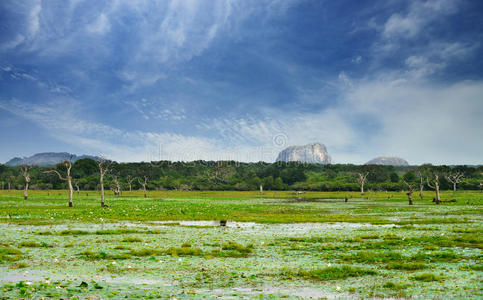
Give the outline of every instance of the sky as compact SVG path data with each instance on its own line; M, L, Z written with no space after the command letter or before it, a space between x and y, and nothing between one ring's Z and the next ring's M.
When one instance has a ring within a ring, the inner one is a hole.
M376 0L372 1L326 0L166 0L162 1L130 0L91 1L85 0L2 0L0 6L0 162L41 152L64 152L99 155L122 162L161 160L189 161L198 160L274 161L279 151L288 146L319 142L326 145L334 163L364 163L377 156L400 156L412 164L483 164L483 1L461 0Z

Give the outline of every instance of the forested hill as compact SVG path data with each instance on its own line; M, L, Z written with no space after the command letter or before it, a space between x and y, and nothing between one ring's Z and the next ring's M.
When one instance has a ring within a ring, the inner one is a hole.
M430 165L414 166L346 165L337 164L333 165L307 164L294 162L288 163L281 162L271 163L243 163L231 161L224 161L216 162L210 161L176 162L163 161L152 163L120 163L112 162L106 181L107 188L113 185L113 179L117 178L125 191L128 187L128 179L131 179L133 190L141 187L138 179L142 179L146 176L149 189L210 190L257 190L261 184L265 190L285 190L356 191L360 189L357 180L357 173L367 173L366 190L401 190L405 189L404 179L408 182L420 182L420 176L424 179L431 174L439 173L440 185L442 189L450 189L454 186L445 177L452 174L463 174L464 178L458 184L458 189L480 189L483 181L483 167L459 166L434 166ZM73 163L72 170L73 181L83 190L93 190L99 188L99 171L96 161L89 159L81 159ZM61 172L65 172L63 164L59 164L53 167L32 166L29 171L31 180L30 189L66 189L66 182L58 179L55 175L42 172L54 168ZM9 182L12 188L23 188L25 180L19 167L0 165L0 187L7 190Z

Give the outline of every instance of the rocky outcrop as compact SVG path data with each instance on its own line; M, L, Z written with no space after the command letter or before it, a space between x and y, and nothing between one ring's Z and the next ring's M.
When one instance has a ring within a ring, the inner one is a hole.
M383 157L378 157L371 160L366 163L366 165L381 165L400 166L409 166L409 163L404 159L397 157L389 157L381 156Z
M331 164L331 158L327 150L325 145L320 143L313 143L302 146L292 146L287 148L280 152L278 156L276 161L288 162L295 161L307 163Z
M65 160L68 160L71 154L64 152L59 153L53 152L48 152L44 153L38 153L33 155L29 157L19 158L21 157L15 157L4 164L8 166L29 165L48 166L55 165ZM100 159L94 156L84 155L78 156L73 154L72 163L80 159L86 158L90 158L96 160Z

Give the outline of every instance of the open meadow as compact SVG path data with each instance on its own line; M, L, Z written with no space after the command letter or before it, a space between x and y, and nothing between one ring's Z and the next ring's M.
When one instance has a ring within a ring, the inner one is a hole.
M124 192L122 196L109 195L106 200L107 207L101 208L98 191L74 193L74 208L67 207L67 191L31 191L28 200L23 200L22 191L0 191L0 294L3 299L30 298L67 298L71 299L100 298L166 298L189 299L222 297L226 299L249 298L322 298L333 299L388 298L481 299L483 295L482 235L483 231L483 195L482 191L443 192L441 197L444 202L439 205L432 203L433 192L427 191L423 200L415 197L413 206L408 205L407 196L401 192L368 192L363 196L355 192L310 192L298 194L293 192L213 192L149 191L146 199L140 191ZM227 226L220 226L220 220L227 220Z

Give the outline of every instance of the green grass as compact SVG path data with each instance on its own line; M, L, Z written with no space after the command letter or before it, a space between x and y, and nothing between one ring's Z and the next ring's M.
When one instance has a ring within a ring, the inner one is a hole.
M345 255L342 256L342 260L347 262L370 263L383 263L403 260L404 257L401 253L392 251L385 252L365 251L359 251L351 254Z
M22 252L18 249L10 247L6 246L8 247L0 247L0 263L6 262L17 261L21 259L22 259Z
M25 241L18 244L18 247L37 248L52 248L53 246L53 245L45 243L46 242L39 243L32 241Z
M87 260L103 260L107 259L114 260L122 260L130 258L133 255L130 253L115 254L104 252L105 251L98 252L96 253L88 250L77 254L80 257Z
M393 290L398 291L406 289L409 285L402 284L398 284L390 281L388 282L386 282L382 287L384 288Z
M122 242L133 243L143 242L143 240L141 238L137 237L127 237L122 240Z
M74 230L68 229L70 230L64 230L58 233L52 233L50 234L67 235L108 235L129 234L139 233L146 234L157 234L162 233L158 230L146 230L126 229L122 229L102 230L92 231L78 230ZM38 234L42 235L45 235L45 232L41 232Z
M294 276L312 280L324 281L327 280L335 280L346 279L350 277L359 277L367 275L376 275L377 273L375 270L359 268L345 265L341 266L333 266L320 269L304 270L300 270L296 272L289 271L285 271L280 274L284 277L289 277Z
M431 273L423 273L421 274L415 275L411 277L409 277L413 280L427 282L436 281L440 281L441 279L441 277Z
M390 263L386 265L386 268L390 270L401 270L412 271L426 269L427 267L428 266L422 263Z
M364 198L354 198L347 204L343 203L345 192L308 192L303 195L308 199L327 199L327 206L332 208L324 208L325 203L305 201L304 202L288 201L294 194L290 191L266 191L261 198L258 192L217 191L190 192L170 191L150 191L149 198L144 199L139 192L133 192L133 196L116 197L108 196L106 200L110 207L99 209L99 192L89 191L89 196L83 195L74 199L74 208L67 208L67 191L59 191L60 195L56 193L49 196L46 191L30 191L29 200L23 202L21 191L0 191L0 216L5 216L0 221L19 224L40 225L63 223L69 221L98 223L125 220L145 221L178 220L215 220L250 221L270 223L319 222L341 222L383 224L462 224L474 222L470 219L455 216L482 212L478 207L482 202L482 195L478 192L466 191L455 194L443 191L442 199L456 199L457 203L446 203L436 206L431 202L430 192L424 200L417 200L413 206L407 205L406 194L393 191L391 199L387 201L387 194L380 192L367 192ZM428 216L418 217L410 216L393 221L389 217L403 213L419 212L425 206ZM470 206L466 205L468 199L475 205ZM341 207L336 210L331 207Z

